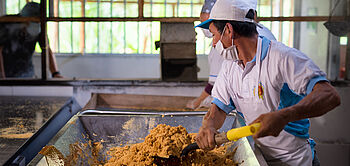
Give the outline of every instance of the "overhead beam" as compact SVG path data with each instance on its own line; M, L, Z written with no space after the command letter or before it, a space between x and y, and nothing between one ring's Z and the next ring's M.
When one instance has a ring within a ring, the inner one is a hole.
M190 22L199 21L199 18L197 17L153 17L145 17L141 18L137 17L123 17L125 18L119 17L110 18L106 17L98 17L100 18L94 17L78 17L70 18L54 17L50 17L46 20L50 21L63 22L105 22L118 21L122 22L129 21L136 21L134 22L141 21L151 21L170 22Z
M199 17L140 17L85 17L75 17L71 18L67 17L49 17L48 16L47 21L64 22L101 22L120 21L124 22L125 21L151 21L172 22L190 22L199 21ZM301 22L312 21L317 22L328 21L329 17L330 16L295 16L293 17L260 17L256 20L261 21L282 21ZM26 17L8 16L6 17L0 17L0 22L40 22L40 18L34 17ZM332 16L332 20L335 21L341 21L346 19L346 17L342 16Z
M10 16L6 16L0 17L0 22L40 22L40 18L38 17L20 17L12 15Z
M46 20L50 21L63 22L61 21L72 22L100 22L121 21L151 21L172 22L190 22L199 21L199 17L145 17L141 18L137 17L111 17L113 18L105 17L76 17L72 18L64 17L50 17ZM297 16L295 17L260 17L259 16L258 21L283 21L302 22L311 21L318 22L327 21L329 18L329 16ZM337 21L335 20L340 21L345 20L345 17L341 16L334 16L333 15L332 20Z
M86 0L86 2L97 3L97 2L104 3L117 3L124 4L124 1L125 0L113 1L112 2L109 0L99 0L101 1L95 0ZM195 2L191 3L190 1L186 2L181 2L178 4L186 4L191 5L189 4L198 5L202 6L203 4L203 2ZM165 3L163 2L156 2L152 1L154 2L144 2L144 4L159 4L163 5ZM136 1L126 1L125 3L130 4L137 4L140 2ZM167 4L172 5L174 4L177 5L177 2L167 2ZM68 1L70 2L71 0L59 0L62 1ZM83 0L72 0L74 1L80 1L80 2Z
M259 16L258 21L285 21L300 22L309 21L313 22L327 21L329 20L329 16L293 16L291 17L260 17ZM332 16L332 20L335 21L341 21L345 20L345 17L343 16Z

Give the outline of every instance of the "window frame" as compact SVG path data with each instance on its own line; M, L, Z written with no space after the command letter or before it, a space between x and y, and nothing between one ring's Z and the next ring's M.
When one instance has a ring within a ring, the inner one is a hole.
M138 0L138 17L73 17L69 18L65 17L59 17L56 13L55 15L53 5L56 0L48 0L48 5L47 4L47 0L40 0L41 6L41 10L47 11L47 7L49 7L49 11L41 13L41 17L39 18L34 17L22 18L11 18L11 20L4 18L0 18L0 22L41 22L41 27L42 33L45 33L40 37L45 41L45 45L41 47L42 51L41 56L42 67L41 65L42 80L48 80L47 73L47 49L48 45L47 36L47 22L86 22L127 22L131 21L138 22L144 21L149 22L155 21L162 22L192 22L199 21L199 17L144 17L144 10L145 0ZM300 22L323 22L329 20L329 16L294 16L286 17L280 16L282 17L259 17L257 21L267 21L272 22L277 21L281 22L287 21L295 23ZM328 67L327 72L330 72L340 66L335 64L332 58L328 58L327 67ZM350 58L347 58L346 65L346 76L345 80L350 80ZM346 20L347 16L333 16L331 20L338 21ZM5 5L3 3L1 6L6 8L6 1L2 1ZM350 50L350 46L349 41L347 45L347 50ZM350 57L350 53L347 53L347 57ZM102 0L97 0L95 1L99 2ZM335 76L331 76L332 80ZM82 1L86 2L87 0ZM74 0L70 0L71 2ZM348 34L348 38L350 37ZM84 44L85 47L85 41Z

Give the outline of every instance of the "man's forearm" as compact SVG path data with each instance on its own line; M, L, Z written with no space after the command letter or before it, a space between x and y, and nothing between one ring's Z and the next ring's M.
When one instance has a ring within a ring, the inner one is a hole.
M210 95L204 90L203 90L201 94L198 98L199 101L201 102Z
M279 111L284 118L289 122L290 122L302 119L316 117L320 116L330 111L340 104L340 97L334 87L333 87L327 82L321 82L316 84L312 92L297 104L291 107L287 107L285 111Z
M272 112L260 115L257 119L252 122L253 123L261 122L261 126L260 130L252 138L258 138L268 136L278 136L280 132L284 129L285 125L291 122L307 118L310 118L320 116L330 111L334 108L340 104L340 98L338 94L334 88L327 82L322 82L316 84L312 92L303 99L297 104L293 106L285 108L279 111Z
M207 150L211 150L215 148L216 144L216 142L214 137L217 132L218 129L222 126L224 122L226 117L226 113L218 108L215 104L212 104L209 110L203 119L202 125L196 137L196 141L198 145L201 149Z
M53 73L59 71L57 66L56 59L56 58L53 53L51 49L49 47L48 51L49 55L49 68L51 73Z
M224 122L226 118L226 113L218 108L215 104L212 104L209 110L206 114L203 119L202 126L203 127L213 127L217 130L220 129Z

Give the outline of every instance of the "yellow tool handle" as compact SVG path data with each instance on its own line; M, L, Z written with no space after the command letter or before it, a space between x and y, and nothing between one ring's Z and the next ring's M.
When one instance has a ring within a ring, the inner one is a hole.
M260 123L253 123L255 124L251 124L251 125L238 128L232 129L227 132L227 139L231 141L235 141L243 137L245 137L253 135L260 129Z

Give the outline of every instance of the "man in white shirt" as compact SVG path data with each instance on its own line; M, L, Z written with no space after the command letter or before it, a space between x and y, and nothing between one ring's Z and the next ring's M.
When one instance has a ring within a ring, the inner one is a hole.
M221 65L224 59L212 46L208 56L209 72L209 78L208 83L205 88L202 92L200 96L195 99L188 102L187 104L187 108L195 109L201 107L210 107L212 99L211 94L212 89L219 72L221 68ZM209 19L210 12L216 1L217 0L205 0L200 15L200 21L203 22ZM264 36L270 40L276 40L274 36L269 29L262 25L263 24L258 24L259 26L257 29L259 36ZM257 0L247 0L251 4L255 11L254 20L256 20L256 16ZM207 29L202 28L203 33L206 37L211 38L212 38L212 33Z
M326 74L319 69L308 57L298 50L286 46L279 42L269 40L265 37L259 37L254 20L254 10L251 4L244 0L218 0L211 11L209 19L198 26L204 28L209 28L213 36L213 45L223 57L231 57L231 60L224 60L219 74L212 91L212 95L214 99L208 112L203 119L202 126L196 138L197 143L201 149L208 150L215 148L214 136L225 120L226 114L234 110L242 114L247 124L261 122L261 128L253 137L269 165L294 165L307 166L312 165L314 156L313 150L314 142L309 137L308 130L310 125L308 118L320 116L330 111L340 104L340 97L336 91L325 78Z

